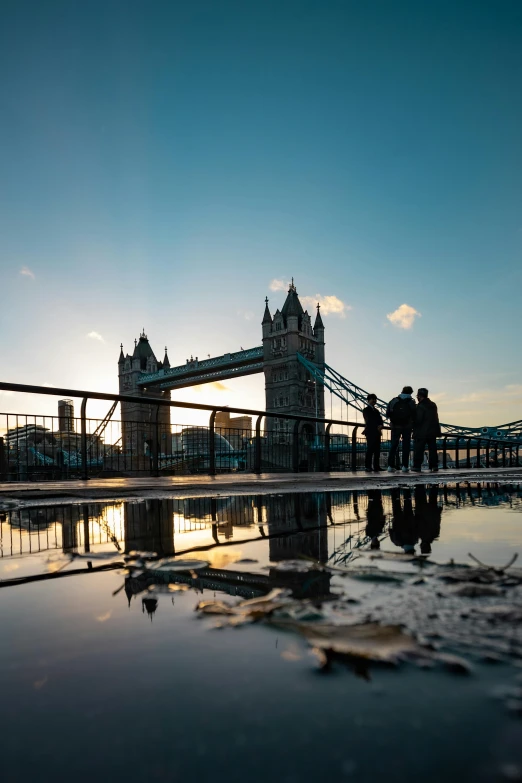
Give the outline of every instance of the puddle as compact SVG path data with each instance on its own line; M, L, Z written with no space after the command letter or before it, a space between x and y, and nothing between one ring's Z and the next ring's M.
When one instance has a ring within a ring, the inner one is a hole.
M10 713L0 717L5 780L38 779L42 757L55 780L88 780L103 766L109 780L122 780L132 774L160 780L189 776L263 780L305 781L326 775L370 782L385 769L389 780L439 779L514 780L522 773L522 563L503 568L522 548L522 490L518 484L420 485L410 489L132 501L5 509L0 514L0 686ZM32 753L23 757L29 724ZM60 737L60 753L49 751ZM450 560L470 568L446 567Z

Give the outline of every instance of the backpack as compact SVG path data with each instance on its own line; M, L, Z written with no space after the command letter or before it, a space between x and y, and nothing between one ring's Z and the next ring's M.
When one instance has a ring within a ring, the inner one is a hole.
M394 403L390 410L390 418L393 425L407 426L411 420L412 416L411 404L408 399L398 397Z

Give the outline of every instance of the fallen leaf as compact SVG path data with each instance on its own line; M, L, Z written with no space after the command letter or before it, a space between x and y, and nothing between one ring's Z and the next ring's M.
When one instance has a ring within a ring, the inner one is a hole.
M204 614L235 615L236 613L233 606L222 601L217 601L214 600L210 601L201 601L196 605L195 610Z
M405 633L399 626L391 625L381 625L373 622L361 624L341 626L290 622L278 623L280 626L296 632L304 636L313 647L338 654L382 662L394 663L407 655L419 654L424 652L414 638Z

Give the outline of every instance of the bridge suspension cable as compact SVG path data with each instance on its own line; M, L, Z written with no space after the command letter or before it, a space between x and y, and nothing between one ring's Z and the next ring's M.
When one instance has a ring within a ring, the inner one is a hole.
M321 384L344 403L358 411L362 411L367 404L367 398L368 392L361 387L345 378L325 362L324 369L310 362L301 354L297 352L297 358L315 381ZM479 427L475 428L441 423L444 434L459 437L474 437L478 439L504 441L510 442L522 440L522 419L511 423L492 427ZM377 397L376 407L385 419L386 418L387 402Z

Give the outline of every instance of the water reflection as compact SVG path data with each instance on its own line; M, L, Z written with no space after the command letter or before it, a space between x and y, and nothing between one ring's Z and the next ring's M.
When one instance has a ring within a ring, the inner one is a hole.
M518 485L481 484L451 485L418 485L414 488L372 489L366 492L296 493L179 499L157 498L126 502L77 504L8 510L0 513L0 554L2 558L58 550L67 553L129 553L134 550L155 552L161 556L191 552L215 552L229 547L230 557L215 560L218 565L241 558L241 546L255 546L258 559L272 563L304 556L318 561L344 564L363 546L380 548L388 535L392 545L402 552L429 555L441 537L441 518L457 510L498 507L515 512L522 510L521 491ZM469 525L467 513L459 513L459 518ZM473 524L478 524L480 518L475 515Z

